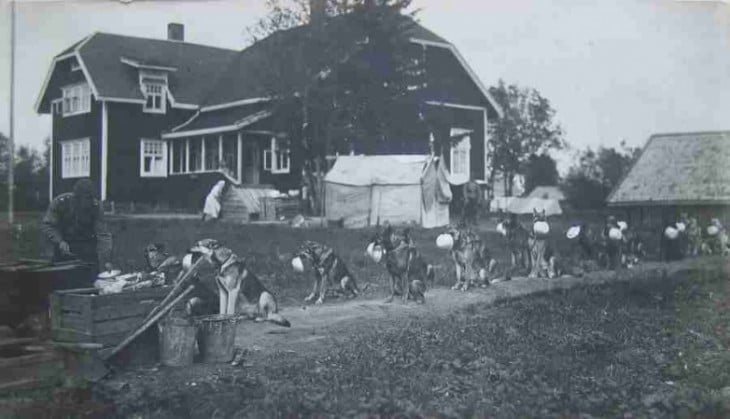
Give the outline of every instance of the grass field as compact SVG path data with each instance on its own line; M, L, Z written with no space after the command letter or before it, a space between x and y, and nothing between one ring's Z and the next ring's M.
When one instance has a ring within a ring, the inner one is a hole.
M109 217L108 222L114 241L113 263L126 271L141 269L143 264L142 248L149 243L165 243L172 254L182 255L194 241L204 238L215 238L241 255L246 257L255 272L266 282L285 304L301 301L311 288L310 273L296 274L292 271L290 263L291 255L304 240L315 240L329 245L335 249L348 265L361 284L371 282L368 293L374 295L385 294L388 281L383 267L375 264L365 256L365 247L374 232L374 228L358 229L348 229L319 227L295 229L285 225L239 225L226 223L202 224L199 220L181 219L138 219ZM42 214L22 214L14 228L0 227L0 258L9 259L16 257L37 257L46 250L37 227ZM435 286L453 285L453 268L449 261L448 253L435 248L435 239L442 229L431 229L413 228L413 235L421 251L428 261L437 267ZM504 238L495 231L496 219L483 219L478 228L493 253L501 263L510 263ZM570 255L572 243L563 236L568 227L577 221L585 220L587 216L562 216L550 218L552 239L561 254ZM599 222L599 216L593 214L588 221ZM655 248L650 242L649 248Z

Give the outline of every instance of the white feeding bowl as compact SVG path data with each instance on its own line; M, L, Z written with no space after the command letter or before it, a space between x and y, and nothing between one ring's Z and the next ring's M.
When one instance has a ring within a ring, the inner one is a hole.
M533 226L533 230L535 234L544 235L548 234L550 230L549 224L547 222L543 221L536 221Z
M300 257L296 257L292 259L292 268L297 272L303 272L304 270L304 266L302 261Z
M676 228L669 226L664 230L665 237L671 240L672 240L676 239L679 233L679 232Z
M608 235L610 239L615 240L620 240L624 237L620 228L614 228L616 227L609 229L609 231Z
M366 252L371 259L376 263L379 263L382 258L384 251L381 246L375 244L371 242L368 246L366 250Z
M617 224L622 232L627 230L628 226L627 222L623 221L618 221Z
M439 235L436 240L436 244L439 249L446 250L450 250L453 246L454 242L453 241L453 237L449 234L444 233L444 234Z
M707 227L707 234L711 236L714 236L718 234L719 233L719 229L718 227L714 225L711 225Z
M192 254L187 254L183 257L182 261L182 265L183 269L187 271L188 270L192 267Z
M678 231L679 232L683 232L686 230L686 226L685 223L681 222L677 222L676 224L676 228Z
M502 222L498 223L496 227L496 231L504 236L508 235L507 234L507 232L503 224Z
M573 239L577 237L580 233L581 229L580 226L574 226L569 228L565 236L569 239Z

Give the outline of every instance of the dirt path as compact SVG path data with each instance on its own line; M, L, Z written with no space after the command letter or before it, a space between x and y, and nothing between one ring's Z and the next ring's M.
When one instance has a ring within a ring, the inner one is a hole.
M584 277L564 277L552 279L516 278L510 281L493 284L487 288L478 288L463 292L440 288L427 290L425 305L412 302L405 303L399 298L388 304L383 299L339 301L331 300L323 305L292 306L281 309L281 314L291 322L292 328L286 328L266 323L258 323L247 321L240 324L236 341L237 346L254 351L287 350L304 351L309 344L320 341L331 336L334 330L366 323L371 325L387 323L400 323L410 318L424 318L434 316L443 316L475 304L483 304L490 305L502 300L520 297L557 289L568 289L578 286L597 285L614 281L630 281L658 275L667 275L668 271L686 268L694 261L674 264L647 263L630 271L616 272L601 271L592 273Z

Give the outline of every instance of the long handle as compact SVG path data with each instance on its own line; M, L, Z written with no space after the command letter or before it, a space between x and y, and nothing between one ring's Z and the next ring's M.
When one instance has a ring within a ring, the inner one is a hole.
M190 285L186 290L179 295L170 303L163 308L159 310L156 314L146 321L130 335L112 349L109 353L101 357L105 360L112 357L124 348L135 339L144 332L166 314L180 301L191 292L195 287L194 285Z
M175 295L182 287L194 273L196 273L199 267L205 259L201 257L194 263L188 271L183 274L181 278L177 281L173 288L157 306L149 313L145 319L145 321L149 320L153 316L155 315L160 308L164 307L166 303L172 299Z

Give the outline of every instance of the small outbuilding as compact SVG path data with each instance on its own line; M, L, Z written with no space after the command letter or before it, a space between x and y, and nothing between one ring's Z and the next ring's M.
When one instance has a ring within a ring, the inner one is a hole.
M342 221L345 227L364 227L386 222L393 224L415 224L428 228L443 226L449 224L449 204L452 197L446 169L440 158L428 155L401 155L351 156L339 156L325 178L325 216L330 221Z
M630 222L652 225L675 219L683 212L698 217L703 225L713 218L723 219L726 226L730 212L730 171L727 166L730 159L730 131L722 132L701 132L670 134L657 134L650 137L640 156L622 180L606 199L609 207L625 210Z

